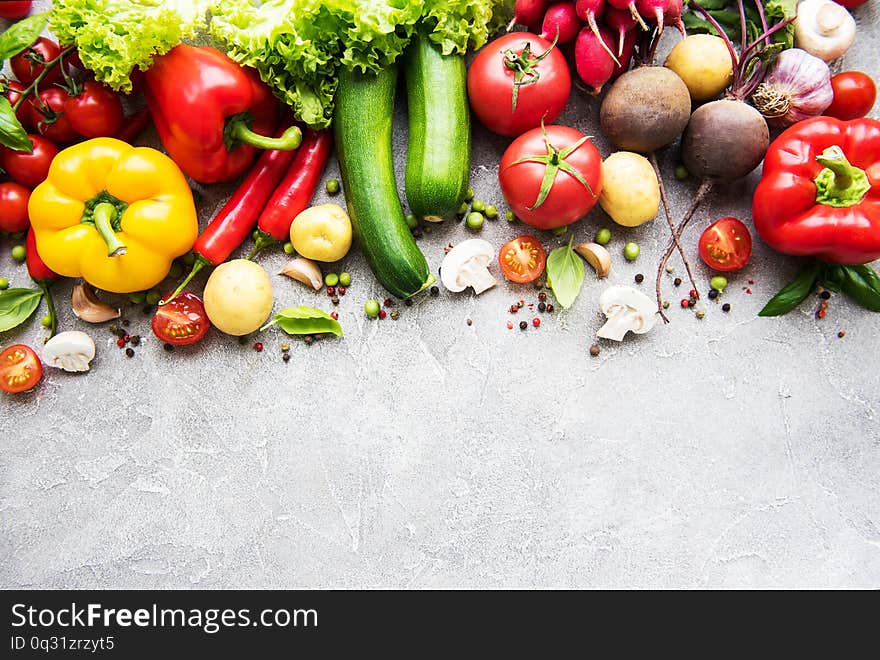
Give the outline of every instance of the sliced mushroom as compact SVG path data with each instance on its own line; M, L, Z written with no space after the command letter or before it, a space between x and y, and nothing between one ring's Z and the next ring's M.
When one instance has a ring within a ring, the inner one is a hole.
M320 268L314 261L301 257L297 257L284 266L279 273L285 275L310 286L317 291L323 288L323 278Z
M95 358L96 350L94 342L86 333L79 331L66 331L56 335L45 343L43 350L42 359L47 365L71 372L84 372L89 370L91 361Z
M480 239L470 239L462 242L453 247L446 255L441 265L441 281L446 288L453 292L462 292L468 287L472 287L475 293L479 294L494 286L497 282L488 269L488 265L494 257L494 251L491 245L487 241Z
M80 283L74 287L72 292L71 303L74 314L81 320L91 323L100 323L121 317L121 310L99 300L91 286L86 283Z
M607 316L607 322L597 331L597 337L618 341L622 341L626 333L631 331L635 334L643 334L649 332L656 323L656 305L649 297L633 288L628 286L612 286L605 290L600 297L599 302L601 311Z
M601 278L607 277L610 272L611 266L611 258L610 254L606 248L596 243L586 243L575 246L574 250L587 261L588 264L595 270L598 277Z

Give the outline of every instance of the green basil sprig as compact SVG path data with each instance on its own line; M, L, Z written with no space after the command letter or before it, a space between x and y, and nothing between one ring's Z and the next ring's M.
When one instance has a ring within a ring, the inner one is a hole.
M26 132L16 117L8 100L4 97L0 95L0 144L17 151L32 153L33 149L32 143Z
M570 308L580 292L584 278L584 264L581 258L572 248L573 235L567 245L554 249L549 255L546 263L547 283L551 288L559 304L566 308Z
M760 317L777 316L785 314L792 310L805 300L813 289L818 278L821 264L817 262L812 262L799 272L795 279L778 292L764 307L759 313Z
M814 261L801 270L797 277L772 298L759 313L759 316L778 316L791 311L807 298L817 283L830 290L844 294L860 305L872 311L880 312L880 277L869 265L857 265L853 266L826 264Z
M845 277L840 290L860 305L874 312L880 312L880 278L874 270L865 264L858 266L846 266L842 267Z
M268 324L259 329L262 331L274 325L278 325L285 332L290 335L332 334L339 337L343 336L342 328L338 322L325 312L316 308L304 306L284 308L276 314Z
M0 332L4 332L23 324L37 309L44 292L38 289L12 288L0 293Z
M33 44L43 31L48 23L48 13L41 13L21 20L13 24L0 35L0 63L18 54Z

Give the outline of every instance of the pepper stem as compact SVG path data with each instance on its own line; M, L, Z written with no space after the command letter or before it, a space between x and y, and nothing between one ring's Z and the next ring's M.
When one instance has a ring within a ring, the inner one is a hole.
M196 259L190 272L181 283L169 297L161 299L158 303L158 306L161 307L172 301L181 294L184 289L201 269L210 264L202 255L197 255Z
M302 144L302 130L297 126L291 126L279 137L269 137L255 133L248 125L247 115L239 115L232 118L226 128L227 143L233 145L242 143L251 145L259 149L289 151L297 149Z
M49 335L49 340L56 334L57 328L57 316L53 298L50 288L52 281L42 280L34 280L38 286L43 292L47 307L47 314L50 318Z
M815 160L825 167L814 180L817 189L816 202L822 204L834 207L848 207L860 203L871 187L870 183L864 170L854 166L848 161L841 147L834 145L824 150Z
M107 257L115 257L125 255L128 249L115 232L111 224L116 217L117 213L116 209L111 203L103 202L97 205L93 212L93 217L96 229L108 247Z
M259 252L268 247L277 243L278 241L269 234L262 231L258 231L254 246L246 257L247 260L253 261L255 257Z

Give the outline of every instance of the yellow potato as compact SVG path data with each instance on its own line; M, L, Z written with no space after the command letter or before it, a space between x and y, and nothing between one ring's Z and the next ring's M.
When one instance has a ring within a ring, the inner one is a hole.
M601 207L615 222L623 226L634 227L642 224L656 217L660 202L660 194L658 181L652 165L645 157L632 152L620 151L609 156L602 164L603 185L599 200Z
M686 37L675 45L667 58L665 65L677 74L685 82L693 101L704 101L716 97L731 84L733 77L733 67L730 54L725 43L720 37L706 34L699 34Z
M324 262L333 262L342 259L349 251L352 241L352 226L346 211L336 204L324 204L311 207L298 214L291 225L290 240L296 252L308 259Z
M269 278L265 270L254 262L242 259L237 259L220 265L213 271L204 289L204 306L209 319L218 330L229 335L242 336L255 331L266 321L272 309L273 301L273 292Z

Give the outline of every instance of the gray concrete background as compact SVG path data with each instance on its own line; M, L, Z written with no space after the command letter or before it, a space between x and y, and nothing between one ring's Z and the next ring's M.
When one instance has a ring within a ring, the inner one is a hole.
M824 321L814 318L818 298L781 319L758 319L757 310L797 269L797 261L770 252L755 235L755 256L724 293L730 315L709 302L703 321L673 306L670 325L617 345L604 342L598 359L587 352L600 323L596 299L607 284L629 284L642 271L646 293L668 232L662 218L632 231L616 227L597 210L574 228L576 240L590 238L599 226L612 227L614 265L608 282L599 282L589 268L581 296L571 311L545 315L540 330L507 330L507 307L519 297L535 303L535 290L504 283L478 298L465 294L419 299L396 320L366 321L360 307L366 298L383 296L356 247L343 263L355 281L338 308L346 338L293 345L290 364L280 362L281 333L264 332L262 355L213 330L203 344L167 354L149 332L149 318L136 308L124 312L145 343L127 360L106 328L79 323L69 311L70 283L55 286L62 329L84 329L95 338L99 351L90 374L75 376L47 368L43 384L31 394L0 398L0 586L36 588L617 587L879 587L880 572L880 442L876 369L880 318L835 295ZM698 217L684 240L704 288L711 274L696 257L696 239L709 220L729 214L748 220L753 179L724 189ZM505 210L497 185L497 164L507 142L475 126L472 182L479 197ZM877 2L861 9L858 42L844 65L879 76ZM331 310L329 299L277 274L284 257L276 251L259 259L272 275L277 308L304 303ZM435 228L419 242L436 272L446 244L472 235L454 221ZM598 135L597 102L576 92L560 122ZM234 187L199 188L201 222L213 216ZM27 286L27 272L8 257L12 242L0 239L0 275ZM480 235L497 246L530 228L490 221ZM31 323L0 338L2 344L42 342L38 316ZM696 186L669 180L675 217L682 215ZM625 241L639 241L643 254L633 265L621 258ZM401 122L398 165L402 176L405 135ZM563 240L541 234L548 251ZM666 173L676 164L672 152L663 157ZM666 295L680 298L667 281Z

